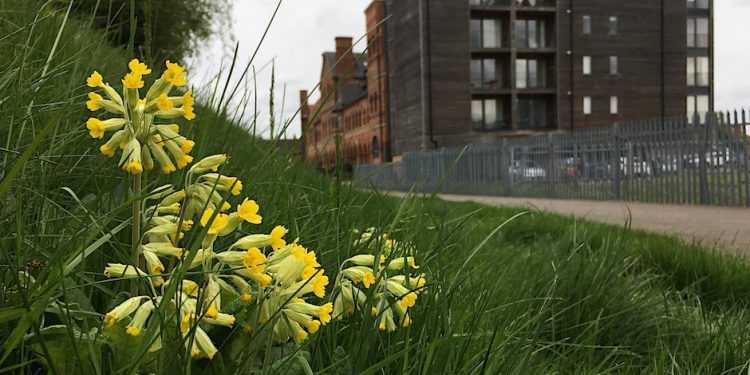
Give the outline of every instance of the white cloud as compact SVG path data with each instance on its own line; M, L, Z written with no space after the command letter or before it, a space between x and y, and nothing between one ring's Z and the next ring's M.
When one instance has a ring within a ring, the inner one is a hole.
M334 37L339 36L351 36L357 38L365 33L364 11L371 0L284 0L254 62L257 69L275 59L276 69L276 111L281 109L283 88L286 82L286 91L284 120L290 119L298 107L298 91L305 89L310 90L318 83L321 66L321 52L335 50ZM750 105L750 75L746 69L750 64L750 52L746 40L745 23L750 10L750 0L717 0L715 4L716 19L715 34L715 104L718 109L737 108ZM235 3L233 32L240 44L238 64L246 64L256 47L277 4L277 0L240 0ZM214 42L191 64L199 81L215 74L223 60L226 66L229 58ZM259 131L263 131L268 121L268 106L271 70L269 66L258 75ZM287 136L299 136L299 119L294 119Z

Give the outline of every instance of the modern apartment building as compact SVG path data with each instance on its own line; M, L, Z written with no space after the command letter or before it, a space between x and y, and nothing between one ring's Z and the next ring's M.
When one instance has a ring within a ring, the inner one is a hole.
M386 18L384 53L387 75L382 96L387 98L389 144L395 160L405 152L455 146L552 131L567 131L630 121L700 115L713 109L713 0L650 0L646 1L590 0L386 0L383 7Z

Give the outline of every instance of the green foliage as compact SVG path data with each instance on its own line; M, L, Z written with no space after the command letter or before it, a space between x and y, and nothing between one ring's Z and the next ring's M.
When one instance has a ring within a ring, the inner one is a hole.
M127 195L129 177L100 154L82 125L86 119L84 78L96 67L112 82L124 73L127 56L84 21L65 17L65 9L48 7L39 12L39 1L0 0L0 186L7 186L0 199L0 372L35 373L53 369L58 373L117 373L145 369L158 373L242 373L277 370L281 373L318 373L488 373L534 374L539 373L739 373L747 370L750 347L749 335L750 265L677 239L559 216L533 212L511 220L520 210L411 198L398 200L322 177L267 142L252 137L250 131L220 115L225 108L197 108L198 119L187 129L189 138L201 139L195 149L196 158L221 151L233 155L227 172L243 179L246 193L260 203L264 220L261 231L269 231L275 223L287 223L292 238L301 233L327 270L365 249L351 245L356 237L352 230L376 226L386 229L395 239L414 242L428 280L427 291L421 295L410 328L391 333L379 332L369 312L325 326L304 345L279 348L258 358L240 358L241 349L223 345L214 361L189 361L179 344L165 345L167 361L121 349L141 344L120 330L102 330L101 314L128 297L128 284L105 279L101 274L105 261L128 262L130 248ZM51 123L51 132L39 139L44 127ZM168 181L145 181L148 187ZM20 276L26 270L34 279Z
M182 61L196 52L201 43L216 36L229 37L232 5L231 0L74 0L72 8L75 14L82 19L91 19L96 28L107 31L110 41L115 45L128 47L131 40L131 32L136 53L151 62L163 61L167 59ZM66 8L71 2L67 0L56 0L55 2L60 9Z

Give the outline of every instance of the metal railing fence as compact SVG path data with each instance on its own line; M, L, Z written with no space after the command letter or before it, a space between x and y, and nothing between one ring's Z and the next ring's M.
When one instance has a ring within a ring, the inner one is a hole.
M466 147L413 152L405 154L401 162L386 164L356 166L354 180L380 189L429 192L437 190L448 193L595 200L617 200L677 204L695 204L750 207L750 156L749 143L750 119L744 111L709 113L704 118L659 120L620 124L566 133L551 133L546 135L504 139L494 143L474 144Z

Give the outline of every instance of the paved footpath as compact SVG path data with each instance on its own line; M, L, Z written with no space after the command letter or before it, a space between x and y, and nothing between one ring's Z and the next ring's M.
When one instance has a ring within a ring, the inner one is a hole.
M469 201L487 205L523 207L561 214L574 216L617 225L624 225L628 217L632 214L632 227L645 230L677 236L688 242L696 241L708 246L715 246L732 253L750 254L750 209L705 206L650 204L630 202L589 201L518 198L459 195L443 195L439 197L448 201Z

